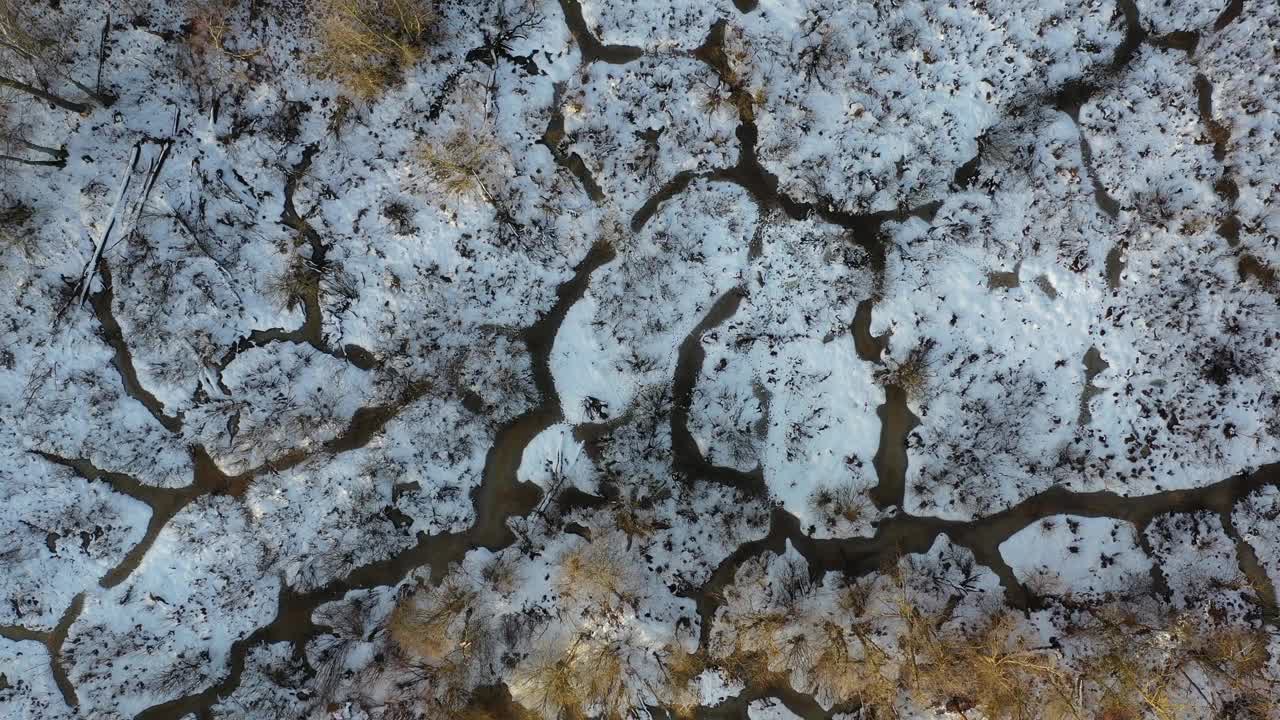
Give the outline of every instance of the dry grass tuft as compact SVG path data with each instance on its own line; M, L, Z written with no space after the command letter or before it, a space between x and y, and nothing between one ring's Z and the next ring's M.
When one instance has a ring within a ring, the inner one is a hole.
M604 720L622 720L643 706L626 682L630 671L625 660L627 640L601 638L584 632L576 636L560 650L549 649L537 654L517 670L511 689L513 697L519 704L549 720L581 720L589 717Z
M624 543L614 536L605 536L581 543L566 551L559 557L555 584L557 591L566 598L592 600L606 605L628 600L634 591L634 578L629 566Z
M926 341L911 350L907 357L895 366L878 372L876 377L883 385L895 385L903 390L908 399L916 400L924 396L930 379L929 354L932 349L932 341Z
M659 692L659 698L665 707L678 718L692 718L700 701L698 689L692 686L693 681L709 666L702 652L688 652L678 643L669 643L663 647L658 659L664 683Z
M431 183L448 196L457 198L479 196L490 203L494 202L490 189L494 155L498 150L497 144L490 138L470 131L460 129L454 131L445 142L422 145L418 150L417 157Z
M301 257L295 257L284 271L268 279L265 293L281 307L291 310L305 306L308 300L318 296L321 279L321 274L309 261Z
M441 585L401 601L393 612L388 625L388 634L393 643L407 656L439 662L465 644L469 617L475 609L476 593L449 577Z
M978 709L985 718L1028 720L1043 717L1045 708L1057 705L1058 696L1069 697L1073 682L1068 670L1059 663L1057 653L1032 647L1023 634L1018 632L1019 619L1008 613L1000 613L968 633L941 633L929 622L912 622L903 644L911 661L910 683L913 694L930 705Z
M822 519L828 528L834 528L842 521L852 524L856 524L867 516L873 508L865 494L859 489L849 484L841 484L832 486L823 486L811 493L808 499L811 511Z
M188 12L187 41L194 52L204 55L216 51L238 60L249 61L261 53L262 49L233 49L230 44L232 31L230 19L237 7L237 0L197 0L189 5Z
M432 37L438 17L433 0L322 0L319 4L319 49L314 61L321 70L331 74L346 86L359 99L372 99L400 80L405 70L421 60Z
M644 540L657 531L659 525L653 513L633 501L626 499L621 499L612 504L612 514L615 526L630 539Z
M21 252L27 259L32 259L35 254L35 240L37 233L28 225L35 216L35 212L31 206L19 202L0 208L0 252L14 247Z

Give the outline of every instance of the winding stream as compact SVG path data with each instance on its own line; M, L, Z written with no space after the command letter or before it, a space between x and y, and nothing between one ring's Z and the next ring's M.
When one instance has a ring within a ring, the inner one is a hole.
M701 645L706 648L720 593L743 563L766 552L782 553L788 541L805 557L814 573L837 571L864 575L903 554L925 552L942 532L1000 577L1008 604L1024 611L1043 606L1043 601L1020 584L999 553L999 544L1040 518L1063 513L1132 521L1140 535L1155 517L1168 513L1207 510L1217 514L1235 544L1241 568L1255 589L1270 621L1277 621L1274 591L1254 552L1235 529L1230 515L1236 503L1261 486L1280 485L1280 462L1200 488L1128 498L1111 492L1075 493L1053 486L994 514L967 523L915 516L902 512L907 463L906 440L916 422L902 388L890 385L877 412L882 422L873 499L881 509L899 508L881 521L871 538L815 539L805 534L795 516L775 507L766 538L739 546L692 596L701 619ZM306 593L283 587L274 620L231 645L228 675L206 690L149 708L137 717L147 720L210 717L213 704L239 686L249 650L260 642L289 642L298 658L318 630L311 618L316 608L353 590L396 585L415 569L429 567L434 579L473 548L501 549L516 540L507 521L533 512L543 497L537 486L517 481L516 472L527 443L564 417L550 368L550 352L567 311L582 297L593 272L615 256L609 244L598 241L559 288L551 311L521 333L530 354L540 404L500 427L487 454L481 483L470 492L476 520L467 531L419 537L413 546L389 558L357 568L340 580ZM393 402L357 410L346 430L316 451L293 450L263 466L231 477L221 472L203 447L192 447L193 483L183 488L156 488L123 474L103 471L85 460L38 453L45 459L147 504L152 512L144 537L100 581L103 588L115 587L131 575L168 521L194 499L211 493L241 497L259 471L291 468L319 454L337 454L363 447L403 410L428 392L428 382L413 384ZM802 203L785 196L756 155L757 128L749 115L738 127L739 159L733 168L677 174L652 196L630 221L638 232L659 207L699 177L741 185L764 210L777 208L793 219L814 215L848 230L849 241L866 249L879 284L885 261L881 224L911 216L930 218L941 203L865 215L843 213L825 202ZM688 429L689 409L705 357L702 337L734 316L745 292L735 287L719 297L680 344L672 380L672 467L690 482L720 482L764 498L768 492L762 469L744 472L707 462ZM104 262L102 271L104 290L90 298L126 391L171 433L181 432L182 416L166 416L160 402L139 383L121 329L112 314L111 276ZM322 336L319 290L305 298L303 326L255 331L233 345L218 363L222 370L246 349L272 342L301 342L370 370L377 366L370 354L358 348L329 349ZM743 718L751 700L773 696L803 719L830 717L812 698L784 686L755 688L698 713L701 718ZM0 628L5 638L43 642L49 651L56 683L68 705L76 705L76 693L59 661L63 643L84 602L83 592L75 598L51 633L17 627ZM640 48L603 44L588 30L578 0L559 0L565 22L582 52L583 62L627 63L642 56ZM286 183L283 221L311 242L312 261L322 273L327 248L293 206L293 191L317 149L310 145ZM891 337L870 334L875 296L858 304L851 327L854 350L862 361L881 365ZM1120 0L1127 36L1103 78L1119 73L1145 41L1196 45L1185 38L1148 39L1132 0ZM605 199L580 157L556 154L563 121L554 114L542 140L598 204ZM1085 81L1068 83L1052 102L1074 118L1101 84ZM1100 210L1114 218L1120 207L1096 179L1087 142L1081 132L1082 151ZM1084 357L1087 376L1080 421L1088 423L1087 405L1093 377L1106 367L1095 349ZM1107 276L1115 288L1124 265L1119 245L1107 256ZM1212 133L1211 88L1197 77L1202 116ZM699 55L714 67L723 32L712 31ZM1220 30L1240 13L1242 2L1235 0L1222 12L1215 29ZM982 159L975 157L956 178L974 176ZM752 12L755 2L739 0L739 11ZM578 428L588 437L604 429Z

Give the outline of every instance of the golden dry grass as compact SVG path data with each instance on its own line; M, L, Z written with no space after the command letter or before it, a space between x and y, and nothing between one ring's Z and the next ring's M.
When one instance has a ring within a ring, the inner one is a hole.
M616 601L625 601L634 591L635 579L628 564L624 541L614 536L605 536L578 544L562 553L558 559L555 580L556 591L563 597L580 600L590 600L601 603L611 604Z
M475 608L476 593L448 577L440 586L402 600L392 613L388 626L388 634L393 643L405 654L417 658L440 661L464 645L468 634L466 627L469 616Z
M318 4L318 50L312 62L322 71L330 74L346 86L351 93L360 99L374 99L401 78L405 70L421 60L432 37L437 20L434 2L430 0L322 0Z
M664 646L657 657L663 680L662 687L658 690L659 698L663 705L678 718L692 718L700 701L699 693L692 683L708 666L705 656L700 651L688 652L676 641Z
M848 483L819 487L809 496L808 500L811 511L823 520L828 527L835 527L842 521L853 524L859 523L873 509L864 492Z
M622 720L640 707L641 703L628 684L630 670L625 661L626 641L581 632L561 648L541 650L519 667L511 684L512 697L522 706L548 720L576 720L589 717L604 720Z
M928 358L930 347L926 344L914 348L903 361L892 367L878 372L876 377L883 385L895 385L902 389L908 399L915 400L922 398L927 390L930 377Z

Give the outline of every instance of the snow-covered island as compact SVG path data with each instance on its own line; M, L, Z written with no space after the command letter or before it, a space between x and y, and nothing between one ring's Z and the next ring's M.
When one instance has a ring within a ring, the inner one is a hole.
M1280 720L1280 2L1245 0L0 0L0 717L4 720L1058 720Z

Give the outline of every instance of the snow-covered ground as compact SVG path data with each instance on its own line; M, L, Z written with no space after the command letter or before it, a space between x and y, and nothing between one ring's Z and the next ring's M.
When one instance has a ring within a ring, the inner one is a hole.
M1280 717L1280 590L1280 4L1127 0L834 2L830 0L220 0L0 3L0 650L2 718L516 718L609 720L699 713L767 720L801 717L1028 718L1050 705L1066 717ZM376 93L333 69L361 53L324 54L350 11L373 8ZM429 8L422 33L410 33L406 10Z

